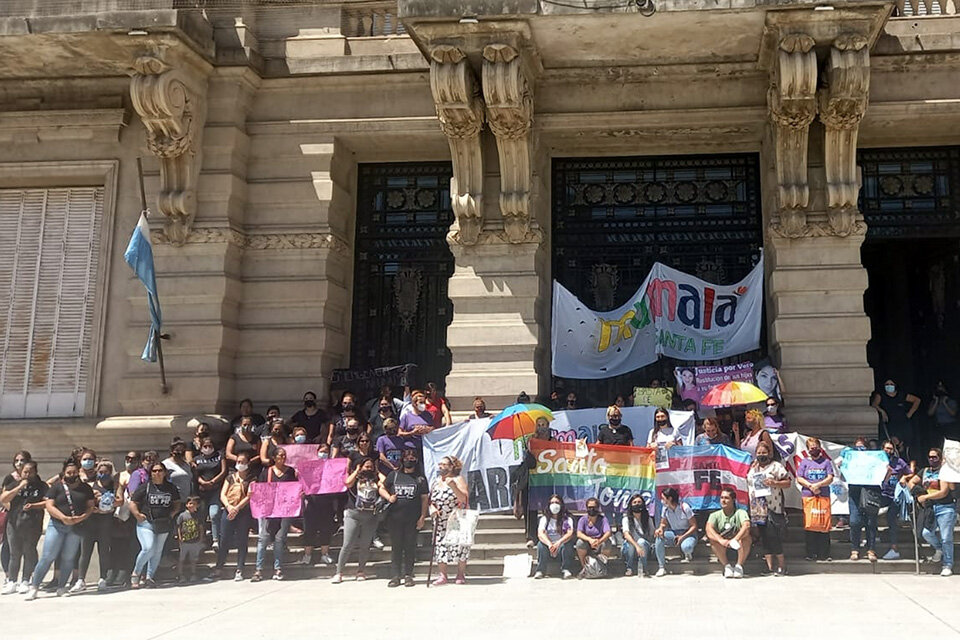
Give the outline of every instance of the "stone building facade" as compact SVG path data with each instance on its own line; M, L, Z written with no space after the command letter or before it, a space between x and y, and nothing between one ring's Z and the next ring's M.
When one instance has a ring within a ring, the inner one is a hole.
M333 368L396 364L411 353L444 384L455 408L466 409L475 394L500 407L521 391L550 392L551 279L569 265L588 270L598 300L627 291L630 265L642 272L655 255L670 260L666 247L639 241L634 263L604 261L600 244L594 264L573 264L579 237L560 221L565 207L612 221L640 210L697 233L706 273L734 275L747 253L729 250L723 265L709 257L736 243L726 211L752 210L751 252L763 246L766 266L765 354L780 368L794 427L840 439L876 429L876 413L866 404L879 375L867 358L872 326L864 305L868 284L882 300L898 295L869 280L861 251L874 220L893 237L949 240L938 280L922 284L940 304L940 331L956 320L960 181L960 4L955 0L855 0L767 2L489 0L236 0L7 0L0 9L0 207L10 225L0 230L0 314L6 312L0 436L3 451L22 441L44 449L82 441L110 449L163 440L198 415L231 415L241 398L251 397L259 409L278 401L288 415L308 387L326 396ZM138 359L150 323L143 291L123 260L123 251L141 209L136 158L143 157L164 321L168 394L161 393L157 368ZM697 217L716 210L721 221L700 230ZM559 181L561 171L575 172L579 185ZM910 181L910 193L897 192L893 180ZM746 188L742 203L726 192ZM887 154L864 160L872 148Z

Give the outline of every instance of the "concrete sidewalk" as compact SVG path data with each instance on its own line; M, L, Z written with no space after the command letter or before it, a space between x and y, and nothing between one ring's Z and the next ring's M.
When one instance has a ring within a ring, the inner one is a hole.
M719 575L657 578L622 578L594 581L472 579L466 586L424 587L422 579L416 587L387 589L385 579L334 585L324 579L235 583L231 581L102 594L93 591L63 599L45 593L32 603L17 594L0 598L0 623L6 632L36 640L68 637L81 629L93 629L98 640L208 638L341 638L392 637L406 640L443 637L515 639L567 637L578 628L598 638L649 637L732 639L776 637L780 640L838 634L844 638L960 638L960 578L902 575L814 575L723 580Z

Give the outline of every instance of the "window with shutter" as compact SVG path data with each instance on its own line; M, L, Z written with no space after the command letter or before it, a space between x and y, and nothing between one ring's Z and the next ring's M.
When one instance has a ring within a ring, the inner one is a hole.
M48 189L0 189L0 351L0 418L80 416L84 414L94 312L96 277L100 252L100 227L103 215L104 190L101 186Z

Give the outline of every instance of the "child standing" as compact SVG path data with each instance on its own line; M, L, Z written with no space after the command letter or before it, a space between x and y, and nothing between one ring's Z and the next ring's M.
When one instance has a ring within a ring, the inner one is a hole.
M196 566L203 547L203 523L199 516L200 496L193 495L187 498L186 509L177 517L177 535L179 540L180 552L178 566L178 582L190 582L196 579Z

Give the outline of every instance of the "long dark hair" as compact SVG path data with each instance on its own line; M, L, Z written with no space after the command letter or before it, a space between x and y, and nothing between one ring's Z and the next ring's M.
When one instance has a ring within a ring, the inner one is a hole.
M660 427L657 423L657 416L660 412L667 416L668 427L670 423L670 419L669 412L665 409L661 407L656 409L654 413L654 426L653 433L655 434L660 431Z
M643 531L646 535L652 531L650 527L650 516L646 501L643 495L639 493L635 493L630 498L627 505L632 508L632 503L639 498L643 506L640 518ZM630 509L630 517L633 518L633 513Z
M570 515L565 503L563 497L558 494L552 494L549 498L543 510L543 514L547 519L556 518L557 522L557 529L558 533L563 534L563 523ZM550 503L555 499L559 501L561 508L559 513L555 516L550 512L549 507Z

